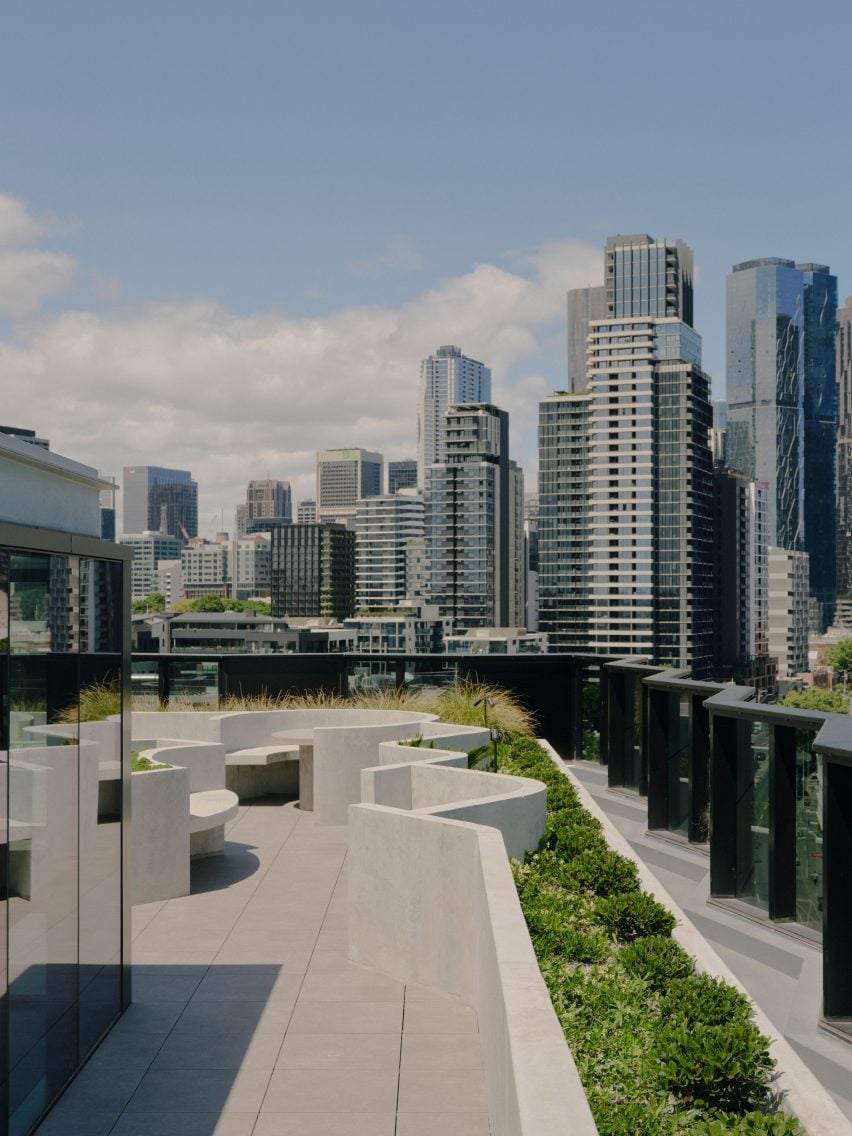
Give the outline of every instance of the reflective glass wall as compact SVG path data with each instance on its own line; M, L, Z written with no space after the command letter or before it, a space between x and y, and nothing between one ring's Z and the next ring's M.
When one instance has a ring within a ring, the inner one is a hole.
M4 825L0 940L7 949L0 975L5 991L0 1039L8 1044L0 1059L4 1079L0 1132L26 1136L122 1009L122 563L92 557L0 548L0 756L3 762L0 810Z

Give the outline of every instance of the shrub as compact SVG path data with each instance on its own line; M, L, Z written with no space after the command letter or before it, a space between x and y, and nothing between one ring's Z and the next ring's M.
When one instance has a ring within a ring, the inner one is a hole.
M701 1123L690 1130L690 1136L806 1136L806 1132L795 1117L779 1113L749 1112L742 1116L731 1116L713 1120L707 1123Z
M749 1021L751 1017L751 1005L745 996L721 980L704 973L695 973L683 978L673 980L660 1004L663 1018L670 1017L684 1020L688 1024L700 1024L708 1026L721 1026L735 1020Z
M619 942L627 943L644 936L658 936L670 934L675 925L675 918L666 908L644 892L632 891L608 896L597 901L595 908L595 916L608 933Z
M665 933L640 938L622 948L618 954L618 961L629 973L644 979L653 990L665 990L674 980L686 977L694 972L693 962L684 950Z
M568 869L577 887L600 896L604 896L631 891L638 891L639 887L636 865L631 861L607 848L592 846L574 857L568 863Z
M740 1019L721 1025L708 1025L702 1022L668 1021L663 1016L656 1048L661 1064L663 1087L688 1104L696 1104L708 1109L741 1112L757 1108L767 1100L771 1071L775 1064L768 1054L768 1043L751 1022Z

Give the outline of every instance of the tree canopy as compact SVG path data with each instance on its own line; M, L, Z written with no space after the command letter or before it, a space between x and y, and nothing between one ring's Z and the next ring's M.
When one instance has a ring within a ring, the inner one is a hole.
M826 663L836 671L852 671L852 638L848 638L840 641L827 649L825 653Z
M136 614L157 613L164 612L166 608L166 601L164 595L158 592L154 592L143 598L132 602L132 612Z
M849 712L849 697L840 691L811 687L798 692L792 691L778 700L778 704L796 708L838 713L845 714Z

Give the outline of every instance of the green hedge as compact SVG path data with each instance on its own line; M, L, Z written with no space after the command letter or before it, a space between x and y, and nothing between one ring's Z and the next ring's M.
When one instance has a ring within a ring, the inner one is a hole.
M804 1136L796 1119L772 1112L772 1061L767 1041L753 1024L749 1000L724 983L695 971L692 960L670 936L675 922L669 911L640 889L635 863L609 849L599 822L583 808L575 790L534 739L515 737L500 747L500 771L538 778L549 786L547 829L539 850L512 866L517 888L539 964L582 1080L601 1136L716 1136L726 1132L742 1136Z

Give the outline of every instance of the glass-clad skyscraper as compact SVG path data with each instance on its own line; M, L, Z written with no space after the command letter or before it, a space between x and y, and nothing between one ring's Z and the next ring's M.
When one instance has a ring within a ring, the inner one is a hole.
M810 553L810 592L820 605L823 625L831 620L836 590L835 446L837 426L837 394L835 382L836 280L827 266L765 257L736 265L727 280L727 459L730 467L769 485L767 520L770 546Z
M124 505L123 532L128 535L148 531L161 532L174 537L181 537L183 529L189 537L196 537L198 533L198 486L189 471L150 466L125 467L123 473L123 501Z
M445 461L445 418L447 410L454 405L487 403L491 402L491 370L481 363L464 355L458 346L445 345L421 362L418 413L418 486L425 488L428 467L433 463Z

